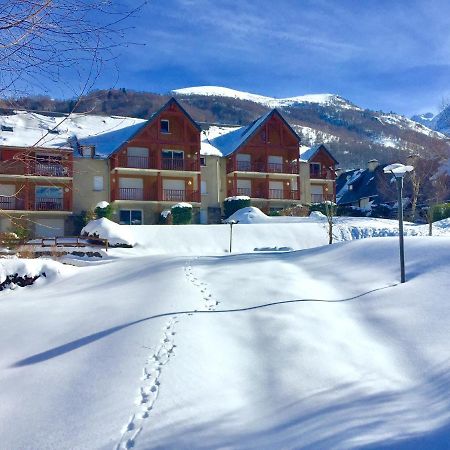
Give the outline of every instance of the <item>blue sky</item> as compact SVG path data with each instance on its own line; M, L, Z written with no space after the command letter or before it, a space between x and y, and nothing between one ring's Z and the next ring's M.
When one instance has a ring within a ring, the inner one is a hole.
M143 45L132 45L122 49L118 60L119 80L113 72L104 74L98 83L98 87L109 87L114 84L119 87L164 93L171 89L199 85L218 85L276 97L283 97L322 92L336 93L363 107L407 114L437 110L443 98L450 96L450 2L441 0L416 1L392 0L275 0L238 1L234 0L151 0L135 20L135 28L130 31L128 39Z

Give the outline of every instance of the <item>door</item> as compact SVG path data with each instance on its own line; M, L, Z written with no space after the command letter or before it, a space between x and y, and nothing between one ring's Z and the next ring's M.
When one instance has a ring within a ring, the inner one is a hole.
M268 172L277 173L282 173L283 171L283 157L281 156L275 156L269 155L268 160Z
M237 195L243 195L251 197L252 196L251 185L251 180L246 180L238 179L237 182Z
M55 237L60 237L64 236L64 219L55 219L37 219L35 226L35 236L38 237L50 238Z
M311 202L314 203L319 203L323 201L324 200L323 195L323 187L320 185L311 185Z
M63 197L64 195L62 187L46 186L35 186L35 209L39 211L44 211L63 210Z
M239 153L236 155L237 165L237 170L240 171L251 171L251 155L249 154L245 154Z
M269 198L272 199L282 199L284 198L283 191L283 182L281 181L269 181Z
M149 152L148 148L134 147L128 147L127 152L127 167L134 168L149 168L149 163L148 165L149 157L148 159Z
M143 189L143 178L122 178L122 176L119 180L119 199L124 200L144 200Z
M183 180L163 179L163 200L168 201L176 201L180 202L186 200L185 189L185 181Z
M169 170L184 170L184 152L181 150L162 150L162 169Z

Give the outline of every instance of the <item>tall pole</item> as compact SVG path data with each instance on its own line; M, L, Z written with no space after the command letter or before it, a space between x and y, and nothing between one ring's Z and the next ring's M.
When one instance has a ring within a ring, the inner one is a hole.
M396 177L398 192L398 209L399 231L400 257L401 277L401 283L405 283L405 273L404 250L404 243L403 220L403 208L402 197L403 181L403 177Z
M229 253L233 252L232 251L232 234L234 222L230 222L230 238Z

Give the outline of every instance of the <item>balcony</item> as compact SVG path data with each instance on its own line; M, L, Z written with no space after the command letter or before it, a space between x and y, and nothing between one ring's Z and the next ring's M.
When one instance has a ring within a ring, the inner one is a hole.
M72 177L72 168L61 163L50 163L28 162L17 160L7 160L5 161L0 161L0 174L13 175L35 176L52 177Z
M239 196L247 196L251 198L259 198L271 200L300 200L300 194L298 190L282 189L260 189L240 188L238 187L236 191L230 190L227 195L230 196L238 195Z
M267 163L263 161L250 162L248 161L235 161L231 159L227 161L227 173L236 171L241 172L273 173L286 174L298 174L299 170L298 164L297 162L283 163Z
M0 209L5 210L14 211L12 210L29 211L70 211L70 203L68 199L66 200L62 198L42 198L36 197L34 201L8 196L0 196Z
M200 202L200 195L199 191L189 190L181 190L167 189L163 189L162 194L162 201L189 202Z
M318 179L329 180L333 180L335 179L334 172L331 170L324 169L322 170L318 170L310 168L310 179Z
M146 191L142 188L119 188L118 194L114 200L146 201L160 201L181 202L185 201L188 202L200 202L200 195L199 191L189 190L163 189L159 198L156 190Z
M200 161L195 158L162 158L158 161L156 157L136 156L120 155L116 162L115 168L129 168L140 169L159 170L182 171L200 171Z

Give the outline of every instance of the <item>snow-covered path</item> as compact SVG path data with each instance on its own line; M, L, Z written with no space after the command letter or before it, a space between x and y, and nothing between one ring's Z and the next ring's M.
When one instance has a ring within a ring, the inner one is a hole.
M0 424L1 448L10 449L189 449L235 449L354 448L386 445L432 439L432 448L446 448L450 418L450 354L448 350L450 305L446 295L450 288L450 238L416 238L406 238L407 283L399 286L397 242L396 238L371 239L296 252L184 258L150 256L119 259L72 269L31 287L0 293Z

